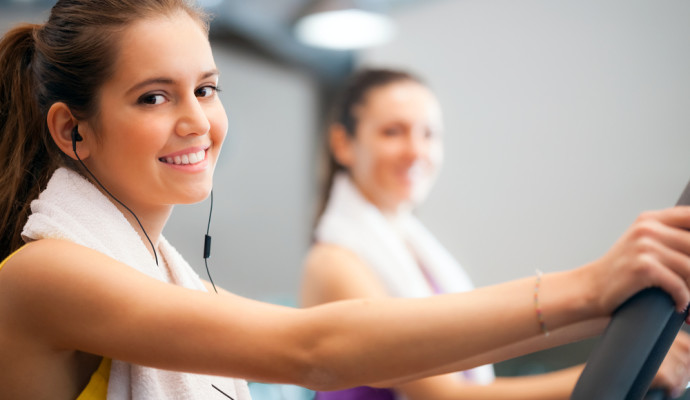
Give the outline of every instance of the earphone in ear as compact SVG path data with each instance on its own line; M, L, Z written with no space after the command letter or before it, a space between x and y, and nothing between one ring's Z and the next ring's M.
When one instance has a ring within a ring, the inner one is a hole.
M79 133L78 130L78 125L75 125L75 126L72 131L71 136L73 150L76 155L76 143L82 141L83 141L83 139Z

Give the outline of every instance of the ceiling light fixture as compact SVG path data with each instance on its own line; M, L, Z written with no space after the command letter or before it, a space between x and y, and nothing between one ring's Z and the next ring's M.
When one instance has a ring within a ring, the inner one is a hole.
M395 27L392 21L382 10L382 0L357 1L353 0L320 0L313 3L303 14L295 26L295 33L298 39L307 45L337 50L355 50L384 44L393 38L395 31Z

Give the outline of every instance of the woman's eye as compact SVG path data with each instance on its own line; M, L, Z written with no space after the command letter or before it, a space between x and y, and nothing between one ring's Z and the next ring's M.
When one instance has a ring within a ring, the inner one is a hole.
M385 136L395 136L400 134L404 131L399 127L390 127L384 129L383 132Z
M165 101L165 97L163 95L159 94L147 94L142 96L138 99L138 103L142 104L151 105L156 105L161 104Z
M197 97L210 97L214 95L217 91L219 91L218 87L210 85L208 86L204 86L198 89L197 89L195 93Z

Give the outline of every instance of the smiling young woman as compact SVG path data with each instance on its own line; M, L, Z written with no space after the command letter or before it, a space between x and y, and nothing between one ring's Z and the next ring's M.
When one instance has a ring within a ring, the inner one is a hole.
M605 256L583 267L543 277L540 295L542 313L554 335L543 341L532 302L533 278L529 278L471 292L420 299L350 300L302 310L260 303L219 290L220 294L208 293L205 284L160 233L175 204L202 201L211 190L213 172L227 129L226 114L216 94L219 78L207 37L207 19L198 9L183 0L58 0L44 25L20 25L5 35L0 44L0 199L2 229L0 283L0 383L3 398L59 399L90 398L126 399L248 399L245 379L267 382L287 382L318 389L335 389L364 384L390 384L423 376L462 369L499 359L496 348L512 348L519 353L598 333L601 319L641 288L656 285L667 289L681 309L689 301L690 241L690 208L677 208L644 214ZM498 324L509 324L513 330L496 330ZM531 338L529 349L515 345ZM432 343L411 348L408 343Z

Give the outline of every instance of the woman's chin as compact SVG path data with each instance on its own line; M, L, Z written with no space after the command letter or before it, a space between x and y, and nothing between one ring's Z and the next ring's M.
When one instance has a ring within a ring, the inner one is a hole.
M177 198L175 202L177 204L193 204L202 202L208 198L212 190L212 186L209 185L208 187L199 188L185 192L185 193Z
M422 205L426 199L428 194L428 190L418 190L416 191L411 191L407 192L403 195L400 196L399 201L400 205L406 208L415 208Z

